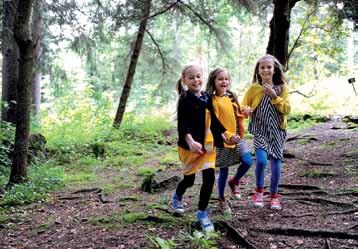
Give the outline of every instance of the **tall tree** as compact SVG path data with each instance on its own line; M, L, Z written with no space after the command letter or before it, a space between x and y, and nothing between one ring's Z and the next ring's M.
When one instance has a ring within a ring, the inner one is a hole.
M35 0L33 19L33 24L32 29L33 39L35 44L34 55L34 61L35 65L34 68L34 72L32 92L32 106L33 112L36 116L40 113L41 95L41 88L42 66L43 36L43 27L42 10L43 12L42 3L43 0Z
M289 40L289 34L290 20L291 10L295 4L298 0L292 0L294 1L286 0L273 0L274 7L273 16L270 22L270 35L268 45L266 52L275 56L281 63L287 69L288 48Z
M34 42L33 42L30 31L31 29L30 20L32 9L33 0L19 0L15 22L14 31L14 36L19 48L20 59L19 62L19 77L17 85L18 99L17 103L16 122L15 144L14 146L13 159L9 182L9 185L24 182L27 177L27 166L28 144L30 122L31 90L33 76L32 76L34 60L33 55Z
M15 125L16 121L17 92L16 86L18 77L18 61L19 53L17 44L14 37L14 25L15 19L18 0L4 0L3 5L3 22L2 45L2 54L3 58L2 67L2 95L1 116L1 120L9 122Z
M140 22L139 28L136 40L131 58L130 65L127 74L125 84L124 84L119 104L114 121L113 127L119 128L121 124L124 114L126 105L130 92L135 72L137 63L141 50L148 20L150 13L151 4L151 0L145 0L142 9L143 16Z

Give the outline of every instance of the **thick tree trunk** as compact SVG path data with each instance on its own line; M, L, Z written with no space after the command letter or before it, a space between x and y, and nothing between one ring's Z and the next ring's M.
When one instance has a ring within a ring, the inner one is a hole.
M31 88L33 77L33 52L34 44L31 38L30 29L30 19L33 0L20 0L17 10L17 14L14 31L16 41L18 45L20 53L19 70L19 78L17 86L18 96L18 101L16 117L16 131L12 167L9 181L9 185L24 182L27 177L27 166L28 144L30 122Z
M132 55L130 65L128 70L126 80L122 92L119 105L116 114L113 126L119 128L121 124L124 114L126 105L130 92L134 76L139 55L140 55L142 45L145 31L149 15L150 15L151 0L145 0L143 7L143 15L142 19L140 23L139 30L137 36L136 41Z
M2 95L1 116L1 120L9 122L15 125L16 121L17 92L16 86L18 78L18 63L19 53L17 44L14 37L14 25L16 13L17 4L18 0L4 0L3 7L4 12L3 15L3 23L2 46L3 44L2 53L3 57L2 68Z
M41 95L41 88L42 66L42 55L43 47L42 49L43 31L42 8L42 0L35 0L34 12L33 19L33 30L32 32L35 45L34 56L34 73L32 93L32 110L36 117L40 113Z
M266 52L276 57L280 61L282 65L286 68L287 64L288 51L289 37L290 15L290 0L273 0L274 6L273 16L270 22L270 34L268 46Z

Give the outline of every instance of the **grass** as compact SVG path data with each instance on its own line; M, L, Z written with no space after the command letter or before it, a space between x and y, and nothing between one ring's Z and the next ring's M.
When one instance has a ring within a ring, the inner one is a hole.
M318 169L307 169L297 174L301 177L319 178L333 177L336 176L336 173L329 171Z

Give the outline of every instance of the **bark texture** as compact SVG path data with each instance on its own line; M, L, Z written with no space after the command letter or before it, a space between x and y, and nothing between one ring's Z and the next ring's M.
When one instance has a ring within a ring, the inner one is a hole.
M127 102L130 92L132 85L137 63L141 50L148 19L150 14L151 0L146 0L143 5L143 16L139 26L139 29L131 58L130 65L128 70L126 80L122 92L118 108L116 114L113 126L119 128L121 124L124 114Z
M9 122L15 125L16 123L16 115L17 91L16 86L18 78L18 63L19 53L17 44L14 37L14 25L16 13L17 4L18 0L5 0L3 3L3 9L4 11L3 15L2 52L3 57L2 70L2 95L1 116L1 120Z
M27 167L28 147L30 116L31 94L33 75L33 52L34 44L30 32L30 20L32 9L33 0L20 0L17 10L17 15L15 25L15 38L19 48L20 53L19 70L19 78L17 86L18 97L18 101L16 117L16 132L12 166L9 181L9 185L24 182L27 177Z

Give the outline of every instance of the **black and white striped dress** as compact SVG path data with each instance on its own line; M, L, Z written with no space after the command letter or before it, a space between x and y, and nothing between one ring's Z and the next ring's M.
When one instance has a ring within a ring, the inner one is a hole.
M271 98L266 93L262 99L260 103L253 113L248 128L250 133L254 136L253 143L255 150L259 148L263 149L267 152L269 156L278 159L283 159L283 154L284 144L286 137L286 131L280 127L280 116L279 112L271 102ZM274 86L273 88L278 96L280 91L280 86Z

